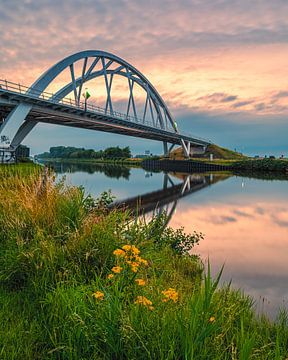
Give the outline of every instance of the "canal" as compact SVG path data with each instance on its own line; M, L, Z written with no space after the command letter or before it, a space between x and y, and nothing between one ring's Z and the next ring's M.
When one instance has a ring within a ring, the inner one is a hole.
M254 298L258 312L264 312L273 318L281 307L288 307L288 181L281 179L268 179L239 176L224 174L192 174L188 177L183 174L152 172L137 168L83 164L53 164L54 168L59 179L64 176L68 184L84 186L86 192L96 197L105 191L110 190L115 197L117 202L125 202L131 209L137 205L137 197L141 196L144 209L146 216L166 212L168 216L168 226L175 228L184 227L186 233L195 231L204 233L205 238L194 250L206 264L209 258L214 276L224 264L223 282L227 283L232 279L232 286L243 290Z

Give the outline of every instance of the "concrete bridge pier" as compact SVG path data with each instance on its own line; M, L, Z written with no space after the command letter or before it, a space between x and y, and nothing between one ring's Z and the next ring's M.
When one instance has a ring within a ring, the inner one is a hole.
M163 143L163 152L165 157L168 156L169 156L168 145L168 144L165 140Z
M208 146L203 145L195 146L191 146L191 142L187 141L184 141L182 138L181 142L184 155L187 158L191 157L194 155L201 155L205 154L207 147Z
M182 139L181 138L181 143L184 155L187 158L191 157L190 156L191 143L189 141L185 141Z
M206 146L203 146L199 147L191 147L190 150L190 156L193 156L194 154L201 155L205 154L207 148Z

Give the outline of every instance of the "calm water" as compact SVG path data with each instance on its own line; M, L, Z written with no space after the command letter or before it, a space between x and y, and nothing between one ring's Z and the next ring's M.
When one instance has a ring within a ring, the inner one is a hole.
M66 181L74 185L83 185L88 193L97 196L104 191L110 189L119 201L130 199L127 204L132 207L135 202L135 197L141 195L143 203L147 212L157 208L158 213L165 209L169 216L169 226L175 228L183 226L186 232L199 231L205 233L205 238L195 250L205 262L209 257L214 275L225 264L224 272L222 280L226 282L231 280L234 287L243 289L247 293L254 297L259 311L265 311L273 317L279 307L288 306L288 180L269 180L245 178L238 176L192 175L188 178L178 174L150 173L141 169L79 165L54 165L59 176L66 175Z

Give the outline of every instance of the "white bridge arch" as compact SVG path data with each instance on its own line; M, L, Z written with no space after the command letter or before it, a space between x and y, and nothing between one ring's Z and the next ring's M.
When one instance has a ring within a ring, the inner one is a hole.
M189 137L181 136L174 119L164 101L156 89L144 75L133 66L126 61L117 56L110 53L98 50L87 50L69 56L54 65L35 81L31 87L27 88L19 86L21 96L17 103L16 99L8 96L11 92L15 94L15 87L8 85L13 83L0 81L0 100L8 98L10 102L16 101L14 108L8 113L3 122L0 129L0 135L2 140L7 138L5 132L11 123L16 131L10 136L9 151L14 151L40 120L41 117L31 116L31 112L35 106L35 99L45 100L47 106L64 103L64 98L72 92L73 100L70 105L78 109L83 111L83 104L80 100L83 87L86 83L96 78L103 77L106 90L106 100L105 108L100 110L109 118L120 116L131 123L136 123L156 130L161 139L163 138L164 150L165 154L169 152L167 142L173 143L170 149L177 143L182 145L185 155L189 156L191 143L196 146L205 147L209 143L205 140L197 138L189 139ZM127 102L127 110L124 115L114 111L113 100L111 94L113 80L117 75L127 79L129 92ZM70 73L70 78L65 85L57 89L56 93L52 94L45 91L50 84L67 69ZM143 117L140 117L135 104L133 89L135 84L139 85L143 90L146 97L144 107L142 110ZM76 77L75 65L79 66L79 61L81 64L81 75ZM30 100L34 98L34 103ZM148 124L148 116L150 120Z

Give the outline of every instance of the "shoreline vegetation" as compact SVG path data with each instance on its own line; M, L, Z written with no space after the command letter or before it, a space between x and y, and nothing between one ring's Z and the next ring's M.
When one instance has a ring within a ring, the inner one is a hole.
M239 153L213 145L210 145L205 155L201 157L195 157L185 160L181 149L177 149L171 153L169 157L157 156L149 156L141 158L132 158L130 148L128 147L122 149L118 147L113 147L98 151L81 149L77 148L60 146L50 148L50 151L37 156L38 160L51 163L54 162L70 163L105 164L127 165L133 167L142 167L143 161L148 160L163 161L167 162L176 160L181 161L192 161L201 164L217 166L228 167L224 170L248 172L252 173L263 172L283 173L288 175L288 159L272 159L268 158L260 159L255 159L249 158ZM208 156L211 154L218 157L211 161Z
M68 186L62 181L56 184L53 172L44 176L42 167L29 164L0 167L0 231L1 251L0 274L0 356L2 360L25 359L152 359L209 359L213 360L238 359L285 359L288 355L288 317L286 311L280 311L277 319L273 322L264 316L257 316L251 298L227 285L219 286L222 269L217 277L212 279L209 263L206 270L202 261L195 253L195 246L204 239L201 233L185 234L182 229L163 228L166 219L162 216L153 218L150 222L144 220L132 221L128 211L108 211L107 207L112 200L108 192L97 199L85 195L83 188Z

